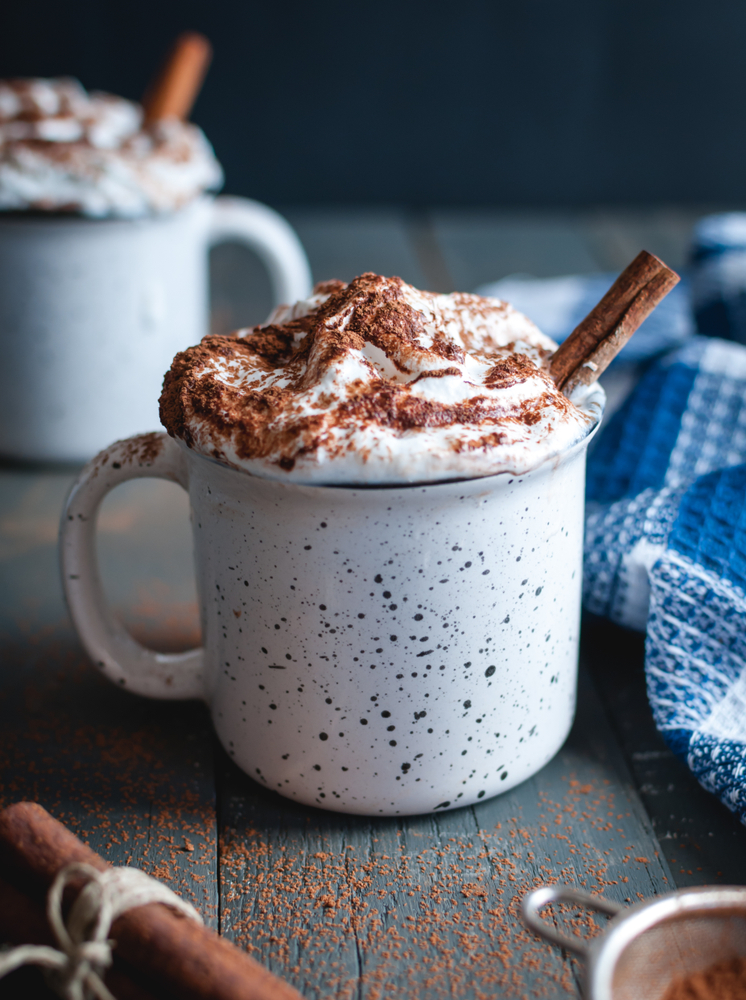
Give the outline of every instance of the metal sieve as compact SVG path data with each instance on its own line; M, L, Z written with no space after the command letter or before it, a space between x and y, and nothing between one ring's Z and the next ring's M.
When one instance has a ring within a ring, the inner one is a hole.
M522 902L522 918L530 929L552 943L570 951L584 960L583 993L587 1000L662 1000L674 980L702 971L719 962L746 957L746 887L732 886L718 887L708 886L683 889L626 907L602 897L592 896L563 885L541 887L525 896ZM612 916L606 928L591 940L566 935L543 919L539 912L550 903L568 903Z

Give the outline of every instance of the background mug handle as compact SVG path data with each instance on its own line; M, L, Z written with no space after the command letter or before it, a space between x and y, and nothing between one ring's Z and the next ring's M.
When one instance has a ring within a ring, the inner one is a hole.
M85 467L70 491L62 516L60 536L60 553L63 587L71 617L82 643L96 666L112 681L132 692L154 698L171 699L205 698L204 649L198 648L177 654L157 653L138 643L114 616L105 599L97 561L96 528L99 507L106 494L117 485L133 478L163 478L188 489L188 472L185 452L175 441L163 433L148 433L118 442L102 452Z
M290 304L308 297L312 289L312 278L308 259L297 235L290 225L281 215L262 203L240 197L222 196L214 199L207 235L208 246L212 247L220 243L234 241L242 244L257 253L269 272L275 306L281 304Z

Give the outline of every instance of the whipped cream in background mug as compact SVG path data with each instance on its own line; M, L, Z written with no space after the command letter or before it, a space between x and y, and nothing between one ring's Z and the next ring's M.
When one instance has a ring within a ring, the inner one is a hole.
M142 107L132 102L107 93L87 93L75 79L0 80L0 209L73 210L90 217L116 217L131 218L180 208L204 191L220 189L223 182L222 170L203 132L195 125L171 118L144 128Z
M161 379L174 354L205 334L208 320L207 251L212 244L229 240L244 243L257 253L268 267L277 303L308 294L310 271L303 249L288 223L268 207L245 199L213 198L206 193L222 186L222 171L206 138L196 126L172 118L144 126L140 106L109 94L88 94L75 80L0 80L0 340L5 361L0 376L0 456L32 460L85 461L112 439L155 427Z
M345 812L386 815L453 809L509 789L539 770L561 747L574 717L580 608L585 452L603 410L603 390L595 385L571 402L558 392L547 371L554 344L506 303L464 295L442 296L419 292L398 280L364 275L347 285L335 281L318 286L310 298L277 310L270 324L227 338L208 338L176 357L165 381L160 410L169 435L145 435L112 445L85 469L69 496L61 532L63 579L72 618L94 663L117 684L150 697L205 699L226 752L255 780L299 802ZM180 483L190 494L204 647L181 654L158 654L139 645L113 617L104 600L95 562L95 511L108 491L128 478L158 476Z

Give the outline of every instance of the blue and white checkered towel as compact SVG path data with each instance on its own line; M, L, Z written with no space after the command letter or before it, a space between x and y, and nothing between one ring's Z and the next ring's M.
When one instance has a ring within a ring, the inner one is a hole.
M585 608L630 628L646 631L646 671L649 699L657 726L675 752L685 761L700 781L746 823L746 347L734 342L695 335L687 287L678 286L632 339L615 364L650 362L629 398L604 427L589 458L584 595ZM591 309L610 282L610 275L543 282L514 277L480 291L510 299L559 340ZM744 339L738 330L732 339Z
M646 631L646 673L649 698L657 726L673 750L686 761L701 783L746 821L746 463L746 407L746 347L718 339L694 337L688 344L655 364L643 377L621 410L612 418L589 462L584 593L585 607L624 625Z

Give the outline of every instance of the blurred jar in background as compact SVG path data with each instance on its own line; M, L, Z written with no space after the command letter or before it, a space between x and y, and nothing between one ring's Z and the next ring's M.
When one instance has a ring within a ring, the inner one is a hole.
M703 217L694 228L690 253L692 305L699 333L707 336L723 338L746 344L746 213L732 212Z

